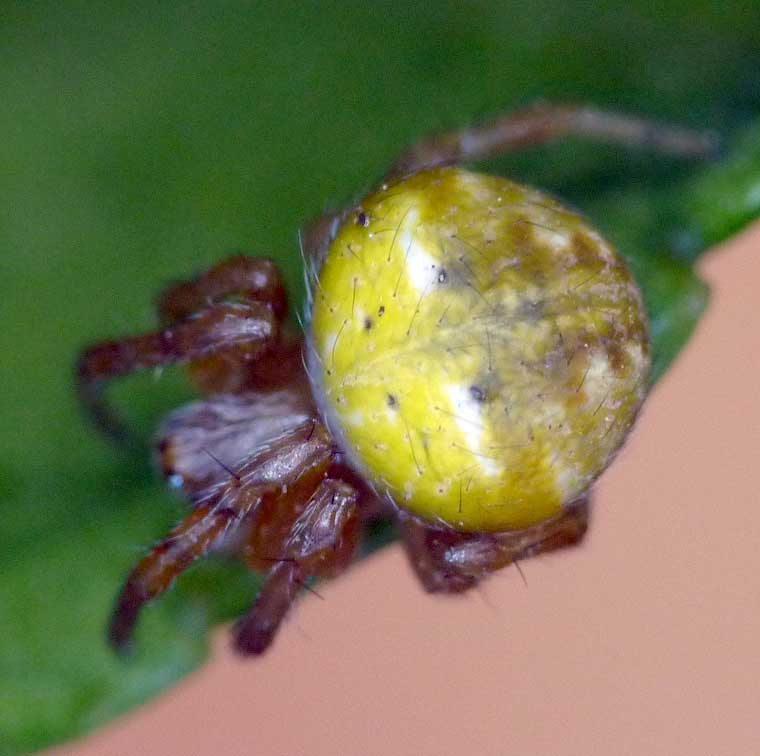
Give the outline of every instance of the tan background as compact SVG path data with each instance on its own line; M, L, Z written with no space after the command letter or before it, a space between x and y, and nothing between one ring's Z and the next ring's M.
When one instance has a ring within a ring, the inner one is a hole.
M245 663L230 654L226 632L217 633L213 662L171 693L86 740L54 753L71 756L152 754L285 756L503 754L574 756L626 754L707 756L760 753L760 656L757 644L760 596L760 226L704 262L703 273L714 287L712 307L692 344L650 400L632 441L598 487L591 538L581 550L524 563L527 589L514 569L498 574L479 591L458 600L425 596L410 576L399 548L391 548L360 565L347 577L322 588L324 602L308 595L266 659Z

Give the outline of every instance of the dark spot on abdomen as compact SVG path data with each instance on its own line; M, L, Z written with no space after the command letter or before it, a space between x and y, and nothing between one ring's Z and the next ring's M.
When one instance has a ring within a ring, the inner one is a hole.
M484 403L487 397L486 390L480 386L474 385L470 385L469 390L470 396L476 401L480 403Z

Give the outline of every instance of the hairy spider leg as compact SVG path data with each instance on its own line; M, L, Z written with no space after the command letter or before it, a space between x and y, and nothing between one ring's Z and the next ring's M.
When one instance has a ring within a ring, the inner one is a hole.
M284 287L274 264L268 260L237 256L222 262L195 280L173 285L159 297L159 314L165 327L155 332L94 345L81 354L76 367L78 396L85 411L104 434L117 441L129 441L129 433L105 401L103 390L105 382L140 370L177 363L188 363L198 365L194 376L203 388L221 390L211 376L220 375L219 364L208 361L218 357L226 365L253 364L273 348L280 338L280 325L286 306ZM293 365L301 351L293 341L287 339L281 344L285 357L279 361Z
M685 158L707 157L716 150L717 140L714 134L698 132L674 127L659 122L577 104L560 104L538 103L505 115L491 122L464 129L435 134L412 145L393 165L387 175L388 180L397 180L408 175L442 166L486 160L509 152L513 152L568 136L575 136L600 142L614 143L633 148L641 148Z
M222 393L188 404L173 411L162 422L156 437L156 462L172 488L180 492L192 501L217 484L228 480L232 471L275 438L294 429L313 418L316 413L311 393L295 379L290 387L269 391L251 391L237 394Z
M532 556L579 544L587 531L590 507L588 499L584 499L568 507L559 515L547 521L519 531L476 534L461 533L427 524L411 516L404 516L402 520L401 535L410 564L428 592L458 593L472 587L488 574Z
M276 316L280 325L279 340L252 360L245 353L234 350L220 350L188 364L188 373L195 386L204 394L236 393L253 389L268 390L290 386L296 377L302 378L302 384L307 382L301 366L302 338L282 322L286 315L287 299L284 284L275 263L269 259L237 255L224 260L193 280L177 283L164 290L156 300L161 323L168 324L189 316L200 309L218 301L260 302L266 304Z
M255 655L263 653L269 646L279 626L302 588L310 578L334 576L343 571L350 563L357 547L360 533L360 521L357 505L357 491L345 482L327 478L320 484L291 528L278 557L272 559L275 563L270 569L250 612L237 623L235 630L235 646L241 653Z
M318 420L314 419L271 441L266 448L253 456L226 480L199 497L191 514L141 560L130 574L117 602L109 629L109 642L118 649L124 648L130 639L142 606L165 592L177 577L195 561L235 532L264 502L272 501L275 509L282 508L292 510L298 499L306 500L320 484L333 458L333 445L328 433ZM271 547L278 551L281 544L275 543Z

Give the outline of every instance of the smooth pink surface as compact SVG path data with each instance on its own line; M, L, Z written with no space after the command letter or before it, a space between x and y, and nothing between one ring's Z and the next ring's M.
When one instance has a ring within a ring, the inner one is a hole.
M421 592L396 546L359 565L346 577L320 588L325 601L307 595L269 654L261 661L245 662L231 654L226 632L217 633L213 662L172 692L87 739L54 753L71 756L151 754L297 756L356 754L435 756L510 754L572 756L627 754L705 756L760 753L760 666L758 636L760 608L760 226L707 259L702 271L713 286L713 301L694 341L652 396L631 442L597 488L595 515L588 544L578 550L523 563L527 588L514 569L496 575L480 590L461 598L433 598Z

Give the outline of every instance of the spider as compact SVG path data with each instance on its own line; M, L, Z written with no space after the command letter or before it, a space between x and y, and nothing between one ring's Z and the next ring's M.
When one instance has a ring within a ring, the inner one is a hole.
M251 609L234 627L234 646L245 655L266 651L295 598L311 579L338 575L350 564L367 525L378 518L394 518L412 568L428 592L465 592L492 572L534 555L580 543L588 526L590 488L624 442L648 390L650 351L647 319L640 293L619 255L583 218L543 193L506 180L469 171L460 166L569 135L651 149L680 156L704 156L711 148L710 137L586 106L538 104L474 127L433 136L412 146L393 165L376 191L347 209L324 216L309 228L301 242L309 294L304 335L286 322L286 293L274 262L260 257L232 256L196 278L170 286L157 299L161 328L152 333L97 344L83 351L77 365L78 395L90 416L108 435L121 440L127 433L104 399L105 382L139 370L183 362L204 398L169 414L157 434L156 459L168 482L190 501L191 512L133 568L118 598L109 628L110 643L119 650L128 646L142 606L161 595L196 559L223 547L238 554L250 568L267 573Z

